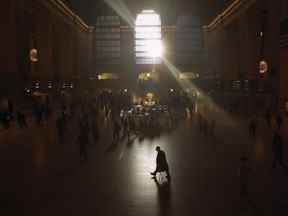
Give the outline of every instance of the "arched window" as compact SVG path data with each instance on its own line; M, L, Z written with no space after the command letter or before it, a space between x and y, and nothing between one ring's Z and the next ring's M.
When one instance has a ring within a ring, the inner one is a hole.
M136 63L139 64L158 64L161 62L161 58L163 50L162 44L161 25L161 20L160 15L153 10L144 10L136 17L135 30L135 41Z

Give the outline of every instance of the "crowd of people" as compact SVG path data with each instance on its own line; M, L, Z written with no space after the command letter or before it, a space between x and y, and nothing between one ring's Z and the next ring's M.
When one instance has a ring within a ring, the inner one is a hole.
M188 96L177 97L173 95L165 100L166 105L158 109L155 106L148 109L140 108L132 105L131 96L127 91L117 92L108 91L104 90L96 94L70 100L60 99L57 104L51 103L49 97L39 100L34 100L32 104L32 109L30 113L19 110L15 110L12 102L10 100L8 112L1 112L1 123L5 129L9 129L11 121L15 121L20 129L28 128L32 121L35 125L42 126L51 119L55 119L55 124L57 139L59 144L65 144L71 121L75 120L78 133L77 137L77 141L80 147L80 155L82 159L87 159L87 145L92 141L97 143L100 137L99 121L110 125L112 143L117 144L121 139L125 138L129 141L133 136L137 136L146 130L150 130L159 131L163 126L171 130L186 114L187 110L196 122L200 134L207 136L215 136L216 120L208 118L200 112L195 116L194 111L195 101L191 100L190 103ZM274 119L270 108L262 115L268 128L273 131L273 139L272 139L274 154L273 167L280 166L286 168L284 157L284 137L285 131L283 130L284 120L284 114L278 113ZM260 116L253 116L250 120L248 125L250 137L256 137L259 127Z
M179 98L174 95L161 101L163 105L146 107L143 104L133 105L131 95L127 92L113 92L104 90L93 95L86 95L83 97L71 97L68 101L64 96L55 103L51 103L49 98L33 100L31 112L26 112L19 110L14 111L14 106L10 104L9 116L6 112L4 117L0 115L1 123L5 129L9 129L11 121L15 121L18 128L23 129L30 127L29 123L41 127L52 123L55 127L58 145L65 145L71 142L71 130L76 138L76 144L79 148L79 158L84 161L88 159L88 146L92 143L97 144L103 133L101 133L105 124L105 132L111 140L113 146L125 139L129 142L132 137L141 137L146 130L159 131L163 128L170 130L174 128L182 120L188 116L194 123L200 134L206 137L215 137L216 119L211 117L200 111L196 112L195 105L196 102L185 96ZM248 124L249 136L254 138L260 135L260 121L265 121L267 130L273 131L272 141L274 157L273 158L273 168L280 167L287 169L285 162L284 151L284 122L285 117L282 112L274 116L269 108L263 115L256 115L251 117ZM252 171L250 161L252 160L246 155L241 155L238 173L240 181L240 189L241 195L247 197L249 180ZM156 170L150 173L155 179L157 173L166 172L168 181L171 177L165 152L158 145L157 149Z
M144 132L150 129L158 131L163 127L170 130L174 126L182 115L177 115L175 109L171 109L166 106L162 106L145 108L141 105L132 105L131 96L126 92L120 92L102 91L102 92L77 100L77 105L69 104L62 104L56 118L56 125L59 143L65 143L65 139L67 132L67 127L68 123L72 118L76 118L78 135L77 141L80 147L80 154L82 159L87 159L87 146L92 139L96 144L100 136L99 122L104 123L111 130L106 132L111 133L112 144L117 144L120 140L125 138L129 141L132 136L142 136Z

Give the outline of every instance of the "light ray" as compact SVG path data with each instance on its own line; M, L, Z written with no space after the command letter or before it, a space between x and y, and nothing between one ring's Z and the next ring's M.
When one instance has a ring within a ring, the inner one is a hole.
M119 16L127 22L130 27L134 28L135 26L135 20L132 15L132 14L126 5L122 0L105 0L105 3L111 7Z
M181 72L179 69L168 60L164 57L162 57L162 61L163 63L168 69L172 74L175 79L176 79L183 90L188 89L195 89L198 93L203 99L205 104L209 106L208 109L214 113L214 114L217 113L217 118L219 118L223 120L227 125L235 127L237 125L236 124L232 117L214 102L212 98L207 95L199 88L192 82L188 80L179 80L178 78ZM205 114L209 119L210 112L206 113Z
M181 71L174 65L168 60L164 57L162 56L161 58L163 63L168 69L172 74L179 84L183 90L191 88L195 89L202 97L207 105L209 105L209 109L213 110L218 113L217 114L219 118L223 119L223 123L224 121L231 126L236 126L235 122L229 114L215 103L212 99L212 98L207 95L192 82L191 82L187 80L179 80L178 78L181 73ZM132 14L126 5L122 0L105 0L106 4L110 6L118 15L128 23L130 27L134 29L135 27L136 20L133 18ZM162 52L162 47L154 53L153 51L153 55L159 54L159 52ZM155 12L152 10L150 11L145 11L148 12Z

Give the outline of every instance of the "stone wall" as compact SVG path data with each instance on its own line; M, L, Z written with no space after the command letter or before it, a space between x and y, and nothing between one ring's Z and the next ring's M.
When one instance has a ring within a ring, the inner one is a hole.
M3 50L1 57L0 71L1 75L1 95L13 97L21 94L25 87L29 87L35 81L40 82L40 85L47 86L49 80L55 83L54 88L64 82L69 82L78 80L82 77L86 79L91 68L92 52L91 48L92 39L91 28L86 25L83 21L59 0L4 0L1 6L1 19L3 23L2 28L5 29L1 35L0 43ZM38 49L38 62L31 64L29 53L32 48ZM3 83L7 83L6 87Z
M229 81L236 80L245 80L259 82L264 82L270 93L277 90L271 89L273 85L277 85L276 75L279 70L279 53L280 1L264 0L237 0L232 4L210 24L204 27L204 38L205 42L206 58L205 64L206 64L204 76L213 79L225 80ZM259 63L262 59L268 62L269 68L268 72L263 76L259 74Z

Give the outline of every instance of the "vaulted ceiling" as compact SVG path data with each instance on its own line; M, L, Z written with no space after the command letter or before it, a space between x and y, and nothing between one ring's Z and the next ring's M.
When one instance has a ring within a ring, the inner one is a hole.
M199 16L204 24L208 22L218 13L229 3L234 0L65 0L69 6L85 20L88 24L93 25L95 22L97 16L105 14L109 14L113 13L111 9L106 2L124 3L127 7L131 14L135 16L139 12L144 9L153 9L157 11L161 14L162 20L164 20L164 23L171 24L175 22L177 16L183 14L189 14Z

